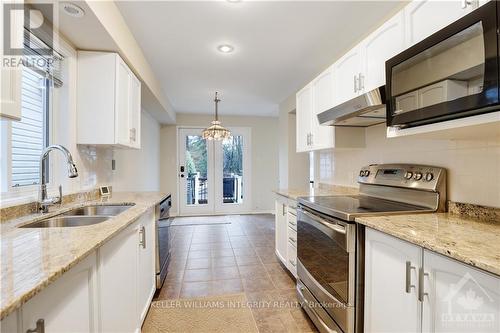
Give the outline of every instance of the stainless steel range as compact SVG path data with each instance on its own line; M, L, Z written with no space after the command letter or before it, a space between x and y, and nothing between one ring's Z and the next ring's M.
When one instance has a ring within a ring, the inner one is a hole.
M307 197L298 199L297 218L298 222L297 239L297 270L298 274L297 293L304 309L321 332L363 332L364 262L364 227L355 223L355 218L360 216L417 213L444 211L446 200L446 169L431 166L400 164L380 164L363 167L359 174L358 181L360 185L359 195Z

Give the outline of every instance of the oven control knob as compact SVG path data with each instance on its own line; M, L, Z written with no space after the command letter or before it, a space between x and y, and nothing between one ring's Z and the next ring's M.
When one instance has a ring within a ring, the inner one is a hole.
M368 170L366 170L364 176L367 177L370 175L370 171Z
M434 177L433 173L429 172L425 174L425 180L429 182L433 180L434 178Z
M418 181L419 180L421 180L423 176L422 173L418 172L417 171L414 175L414 179Z
M413 177L413 173L411 171L407 171L404 176L406 179L411 179Z
M363 177L364 175L364 170L361 170L359 174L360 177Z

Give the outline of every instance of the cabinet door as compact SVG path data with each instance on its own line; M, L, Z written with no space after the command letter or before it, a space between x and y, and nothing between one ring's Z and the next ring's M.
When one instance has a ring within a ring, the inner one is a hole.
M301 152L308 151L310 148L311 120L312 109L313 105L313 98L311 85L310 84L297 93L296 98L296 151Z
M148 310L150 302L156 289L155 280L156 275L154 262L155 262L155 225L154 221L155 217L153 209L150 209L147 213L142 216L139 221L140 232L138 263L138 281L137 294L138 306L138 318L140 318L140 324L144 320Z
M115 139L117 144L125 146L130 146L130 117L129 113L130 107L130 86L129 81L130 75L128 67L118 55L116 55L117 59L117 64L115 88L116 89L115 114Z
M333 127L320 125L317 116L320 113L333 107L334 103L334 77L333 66L332 66L316 78L312 83L313 101L313 111L311 114L311 131L310 142L313 149L321 149L332 148L334 145L333 139L334 139Z
M361 86L365 91L369 91L385 84L385 62L392 57L404 50L405 46L404 25L404 13L400 12L390 19L363 41L362 45L363 51L363 72L361 80Z
M136 296L137 280L138 224L134 223L102 246L99 250L99 288L100 310L100 332L131 332L135 331L139 323L137 313L137 303Z
M500 332L500 278L430 251L424 250L424 282L422 292L427 293L423 299L423 332Z
M361 71L362 58L361 57L361 48L355 47L347 53L334 64L334 73L335 77L334 82L334 105L340 104L358 95L360 91L359 86L359 75Z
M0 118L4 118L16 120L21 120L21 76L22 66L14 65L20 61L19 56L5 54L3 41L0 46L0 58L1 62L0 69ZM8 32L11 39L11 47L19 48L23 48L23 25L24 19L22 11L16 10L10 12L11 24L9 28L3 22L4 12L4 4L13 3L22 4L24 1L18 1L7 2L2 0L0 4L0 17L2 17L2 23L0 27L0 36L5 36ZM15 62L10 66L4 66L4 61L11 63L10 58ZM5 31L6 28L10 31Z
M129 91L130 95L129 110L129 131L130 143L131 147L139 149L141 146L141 83L133 73L130 73L129 82Z
M406 41L408 46L415 44L460 18L474 9L475 5L463 5L466 1L446 1L424 0L415 0L404 8L405 15L406 35Z
M418 104L420 108L421 108L451 100L466 96L468 93L468 84L466 81L450 80L445 80L425 87L418 90Z
M98 312L95 274L96 276L96 259L95 252L63 275L33 298L23 305L22 310L22 333L27 330L36 328L36 322L40 319L44 319L45 332L59 332L63 333L72 332L92 332L97 331L97 325L96 321Z
M275 200L275 241L276 253L278 257L282 262L285 266L287 263L287 227L286 216L287 212L286 199L280 197Z
M420 319L421 305L417 297L417 273L421 265L422 252L420 247L411 244L371 229L367 228L365 242L365 300L364 319L366 332L420 332ZM407 289L407 278L409 287Z

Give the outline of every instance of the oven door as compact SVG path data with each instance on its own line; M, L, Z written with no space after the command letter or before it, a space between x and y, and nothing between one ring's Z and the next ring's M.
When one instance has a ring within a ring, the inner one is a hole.
M299 279L327 313L331 316L343 332L353 332L355 318L356 258L355 254L356 244L356 230L355 225L344 222L307 209L301 205L297 211L298 226L297 235L297 271Z
M387 126L410 127L494 111L498 110L499 100L499 81L498 64L497 5L496 1L491 1L387 61L386 70Z

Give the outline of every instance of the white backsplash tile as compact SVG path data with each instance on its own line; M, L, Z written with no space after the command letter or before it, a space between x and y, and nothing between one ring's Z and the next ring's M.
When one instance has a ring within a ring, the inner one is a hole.
M433 140L416 137L407 137L386 139L385 134L385 124L366 128L366 148L353 150L332 150L321 152L316 160L319 181L324 183L351 186L357 186L357 173L361 167L373 163L410 163L434 165L444 167L448 170L448 200L496 207L500 207L500 139L482 140Z

